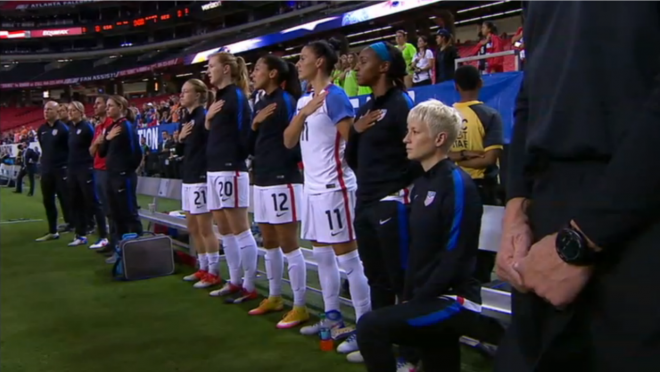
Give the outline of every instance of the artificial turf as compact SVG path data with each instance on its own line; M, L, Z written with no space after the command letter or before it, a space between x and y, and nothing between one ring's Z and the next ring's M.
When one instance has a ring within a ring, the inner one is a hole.
M320 351L317 338L300 336L297 330L278 330L274 327L282 314L253 317L247 316L247 310L253 305L224 305L220 300L209 297L206 291L192 289L189 284L182 282L179 275L136 282L114 282L110 276L110 267L104 263L101 257L82 246L70 248L66 245L72 237L66 234L56 241L36 244L33 240L47 231L45 221L10 223L17 219L45 219L38 188L35 197L11 194L11 189L1 188L0 196L0 370L10 372L111 372L264 371L305 371L342 372L364 371L364 366L347 364L341 354ZM490 363L467 348L464 353L464 371L486 372ZM167 201L158 207L162 210L178 207L177 202ZM140 196L140 205L147 206L148 199ZM190 272L191 268L181 267L180 273Z

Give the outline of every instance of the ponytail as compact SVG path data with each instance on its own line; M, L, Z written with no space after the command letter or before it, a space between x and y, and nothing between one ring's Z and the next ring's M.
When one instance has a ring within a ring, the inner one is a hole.
M288 68L285 78L283 82L284 86L284 90L291 94L294 98L299 99L302 95L302 89L297 70L296 66L291 62L287 62L286 65Z
M235 77L234 83L247 95L249 95L249 76L247 66L245 61L241 56L236 57L237 65L237 73Z

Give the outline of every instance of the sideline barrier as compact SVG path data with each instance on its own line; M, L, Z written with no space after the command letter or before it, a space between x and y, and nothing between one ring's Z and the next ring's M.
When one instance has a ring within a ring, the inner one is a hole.
M523 76L523 72L508 72L488 75L483 76L484 85L480 93L480 100L497 110L501 115L503 123L503 136L505 145L510 142L513 124L513 113L515 106L515 102ZM455 89L453 80L435 85L413 88L408 91L414 102L421 102L433 98L449 105L459 101L459 96ZM138 129L139 136L145 138L148 146L154 151L162 147L162 132L166 131L171 134L178 128L179 123L173 123ZM353 97L350 100L355 109L372 98L368 95Z
M7 187L11 184L11 182L16 180L21 168L20 166L14 165L0 164L0 186Z
M162 198L180 201L182 180L142 177L138 177L137 194L152 197L153 210L141 208L139 212L140 217L149 222L149 229L156 223L183 231L187 231L185 219L171 216L165 213L158 212L158 199ZM482 315L505 322L509 322L511 311L511 291L505 283L496 280L483 286L481 291L482 297ZM495 252L499 251L499 244L501 236L501 223L505 208L496 206L484 206L480 236L480 250ZM317 264L314 259L312 250L307 248L301 248L308 268L317 271ZM193 246L175 241L176 245L188 249L190 255L195 257ZM340 301L346 305L352 306L351 300L340 296ZM320 289L307 286L309 291L321 294ZM265 256L266 250L259 247L259 256ZM221 238L216 226L214 225L214 231L217 237ZM340 269L341 278L346 278L346 273ZM260 270L259 274L266 274Z

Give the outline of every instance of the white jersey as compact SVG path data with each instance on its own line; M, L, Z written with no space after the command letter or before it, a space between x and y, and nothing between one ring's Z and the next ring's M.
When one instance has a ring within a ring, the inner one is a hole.
M341 136L336 126L342 120L355 117L355 111L346 94L342 89L334 85L330 85L325 90L325 97L324 104L306 119L300 138L300 145L304 170L304 188L306 193L314 194L342 190L353 190L357 188L356 178L353 171L347 164L344 158L346 142ZM313 98L312 94L307 94L299 99L297 103L297 114Z

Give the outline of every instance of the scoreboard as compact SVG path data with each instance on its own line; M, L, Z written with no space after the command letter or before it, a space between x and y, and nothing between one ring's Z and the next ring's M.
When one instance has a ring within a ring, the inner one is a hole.
M184 18L188 16L190 12L190 8L180 8L167 13L154 14L144 17L129 19L119 20L109 23L99 24L93 27L94 32L99 33L137 29L144 27L148 25L153 25L163 23L169 23L174 20Z

